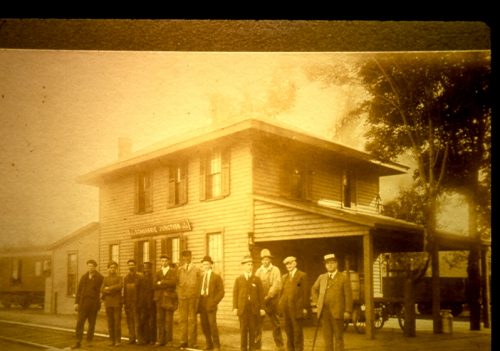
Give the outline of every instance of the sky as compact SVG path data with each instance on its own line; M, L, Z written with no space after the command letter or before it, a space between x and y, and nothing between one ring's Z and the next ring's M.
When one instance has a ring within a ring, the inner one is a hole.
M345 72L361 55L353 53L300 53L146 52L0 49L0 217L0 247L50 243L93 221L98 221L98 189L88 185L76 184L76 177L116 161L119 137L131 138L134 152L153 143L226 119L259 117L273 118L316 135L359 149L363 148L364 125L358 121L340 127L336 123L364 94L362 87L352 84L343 84L330 79L339 69ZM381 180L381 196L383 201L391 200L401 186L409 183L409 176L397 176ZM466 215L463 204L458 203L458 209L444 216L442 223L450 229L460 228Z

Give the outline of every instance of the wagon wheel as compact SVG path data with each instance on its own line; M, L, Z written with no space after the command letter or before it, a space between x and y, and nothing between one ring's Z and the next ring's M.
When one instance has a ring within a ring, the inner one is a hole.
M344 331L347 331L349 326L349 323L353 320L351 319L352 320L346 319L348 320L344 320Z
M383 326L385 322L383 315L382 307L378 307L380 308L375 308L374 319L374 325L375 329L381 329Z
M366 321L365 314L361 307L362 306L356 306L353 311L352 320L353 325L357 332L361 334L365 333L366 327Z
M398 319L398 323L402 331L403 330L404 332L404 328L405 316L404 308L402 305L397 315Z

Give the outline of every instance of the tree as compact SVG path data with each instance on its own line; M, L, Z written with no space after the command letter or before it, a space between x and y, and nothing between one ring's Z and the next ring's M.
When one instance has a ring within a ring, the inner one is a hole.
M357 113L367 113L368 126L366 149L384 160L393 160L407 151L411 153L417 165L415 177L423 191L425 200L426 238L425 250L430 253L433 273L433 305L434 332L440 332L439 275L438 254L435 240L438 195L446 189L462 190L470 196L470 234L475 237L477 232L477 200L480 170L487 172L490 155L489 147L491 108L489 93L490 53L480 52L463 53L424 53L375 55L360 65L359 75L371 98L361 105ZM472 284L477 284L477 250L470 250L470 275ZM476 309L477 296L471 296L472 308ZM475 311L471 315L471 329L475 328Z

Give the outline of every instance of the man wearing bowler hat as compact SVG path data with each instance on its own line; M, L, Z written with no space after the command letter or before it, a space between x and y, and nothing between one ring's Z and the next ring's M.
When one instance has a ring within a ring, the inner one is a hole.
M245 256L241 262L243 273L235 279L233 291L233 308L234 314L238 316L240 324L241 341L240 348L241 351L251 351L255 350L255 341L258 319L265 314L264 307L264 294L260 278L252 274L253 268L253 260L251 256Z
M261 279L264 292L264 308L272 327L272 333L276 348L278 351L282 351L284 348L284 343L281 331L278 313L278 301L282 286L280 269L273 265L271 252L266 248L260 251L261 261L262 265L256 271L255 275ZM264 317L258 319L258 324L256 332L256 348L257 350L261 349L262 337L262 329Z
M76 295L74 308L78 313L76 329L76 344L71 348L80 348L83 335L85 321L88 320L87 342L91 343L93 339L97 315L100 308L100 290L104 277L96 270L97 264L96 260L91 259L86 262L88 270L80 279Z
M310 288L309 287L306 273L297 269L297 260L293 255L285 258L283 262L289 272L282 277L283 286L280 298L279 305L284 317L284 327L287 337L287 351L303 351L304 347L303 332L303 327L304 319L307 315L310 306L309 297Z
M318 323L321 319L325 347L325 351L344 351L344 346L343 332L344 330L344 319L349 319L352 311L352 292L349 277L344 273L338 271L337 266L337 260L334 254L331 253L324 256L324 262L327 272L318 277L311 290L313 301L317 301L317 307Z
M220 343L218 329L216 321L216 316L218 304L224 296L224 291L223 280L219 275L212 271L213 262L210 256L204 256L201 262L203 273L199 280L200 294L198 306L198 311L200 314L200 319L201 325L206 341L206 346L205 350L209 350L220 351Z

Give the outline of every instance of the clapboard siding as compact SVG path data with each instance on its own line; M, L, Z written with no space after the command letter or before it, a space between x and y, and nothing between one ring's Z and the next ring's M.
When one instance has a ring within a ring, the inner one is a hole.
M313 154L311 150L311 154L304 152L293 159L301 160L307 166L311 183L311 197L310 201L316 202L319 200L329 200L329 203L334 204L341 208L342 193L342 169L346 167L346 163L333 159L326 159L324 155ZM263 142L253 146L253 152L254 158L253 171L254 175L253 180L255 194L275 196L280 196L280 173L287 155L294 154L287 149L279 149L282 145L269 142ZM379 188L378 175L367 173L361 169L356 169L356 205L351 209L366 213L377 213L376 200Z
M262 201L256 200L255 203L255 237L256 241L286 240L293 239L325 237L351 235L359 235L367 232L367 228L363 226L354 224L344 221L336 220L315 214L305 212L269 203Z
M153 209L152 213L135 214L135 173L108 182L101 188L100 217L101 226L100 267L105 267L109 259L109 245L120 244L120 274L126 274L126 261L134 256L134 246L137 239L132 239L129 232L131 228L161 224L173 220L188 219L193 230L183 233L187 248L193 252L193 261L197 264L206 253L206 233L222 231L223 237L223 270L222 274L225 284L226 297L221 301L219 314L221 321L228 320L233 322L231 294L234 280L240 272L240 260L248 251L247 233L251 228L251 155L249 143L242 140L241 142L224 146L230 148L230 195L221 199L200 201L200 154L196 152L190 153L187 160L188 200L185 205L171 208L167 207L168 199L168 163L163 163L152 170L153 178ZM156 258L161 254L161 241L166 235L154 236ZM158 259L155 268L159 269Z
M361 212L372 213L377 213L376 199L379 193L379 186L378 177L375 175L358 172L356 179L357 195L357 204L356 209Z

